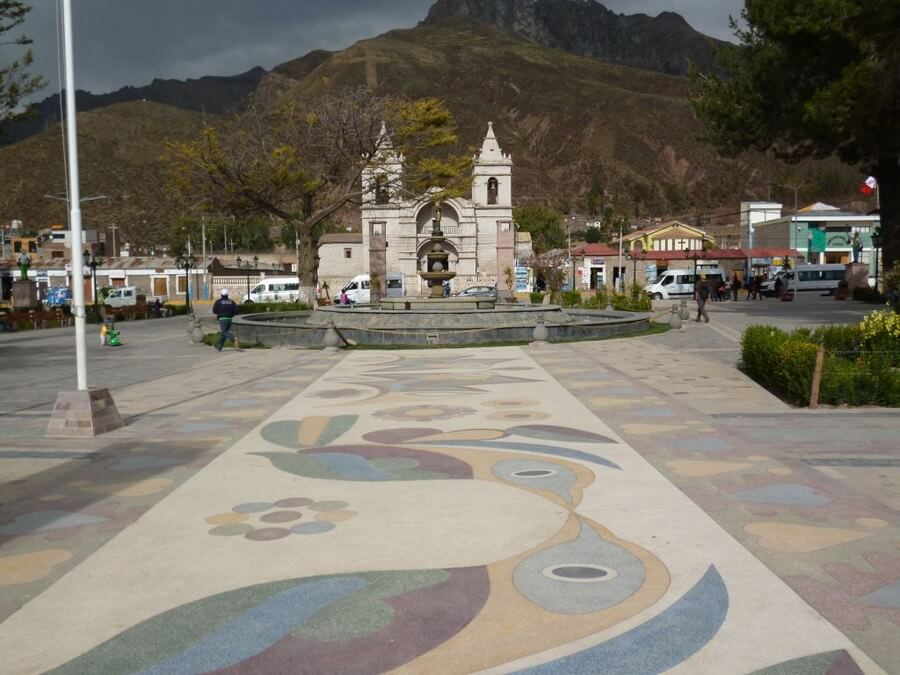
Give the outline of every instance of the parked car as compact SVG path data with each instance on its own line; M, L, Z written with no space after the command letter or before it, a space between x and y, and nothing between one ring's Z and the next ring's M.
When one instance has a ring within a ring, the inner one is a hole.
M482 286L471 286L455 294L458 297L480 297L497 298L497 288L493 286L480 285Z
M829 291L836 290L840 282L846 278L846 266L842 264L807 265L801 264L793 270L779 270L773 278L764 282L761 286L761 291L764 296L775 296L775 281L780 278L782 282L781 285L784 290L801 291Z
M129 307L138 305L138 289L134 286L126 286L113 289L109 291L103 304L113 308L120 307Z
M685 297L689 298L693 296L696 279L693 270L673 269L661 273L655 281L645 288L645 292L650 295L652 299L661 300ZM706 275L706 279L711 283L719 283L725 278L723 270L719 268L699 269L697 275Z
M242 299L242 303L246 304L261 303L290 303L297 302L299 295L299 280L296 275L283 277L270 277L264 279L250 290L249 294L245 294Z
M368 304L371 300L370 286L371 282L370 274L362 274L355 277L341 289L348 297L351 304ZM385 297L390 298L404 297L406 293L404 275L399 272L389 272L386 276L386 282ZM335 305L340 303L340 294L334 298Z

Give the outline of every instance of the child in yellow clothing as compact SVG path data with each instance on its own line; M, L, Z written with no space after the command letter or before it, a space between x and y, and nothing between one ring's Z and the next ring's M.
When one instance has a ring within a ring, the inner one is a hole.
M100 342L101 346L108 346L108 336L109 328L108 323L105 321L100 324Z

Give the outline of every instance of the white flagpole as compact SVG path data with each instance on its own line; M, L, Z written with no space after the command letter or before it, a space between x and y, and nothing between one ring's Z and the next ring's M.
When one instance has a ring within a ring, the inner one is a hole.
M85 339L86 319L83 274L84 264L82 250L82 230L79 183L79 168L77 144L77 128L75 98L74 67L71 0L63 0L63 26L66 105L66 133L69 162L69 195L71 238L73 287L73 312L75 319L77 390L87 391L86 343Z

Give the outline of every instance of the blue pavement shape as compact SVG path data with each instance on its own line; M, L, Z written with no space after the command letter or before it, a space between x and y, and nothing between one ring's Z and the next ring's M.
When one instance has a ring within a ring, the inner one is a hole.
M861 598L862 602L868 605L882 608L893 609L900 609L900 581L898 581L880 588L872 593Z
M365 579L358 577L337 577L305 582L265 600L255 607L245 612L184 652L164 660L142 671L141 675L190 675L230 667L262 652L322 609L368 585Z
M466 447L482 447L492 449L500 449L552 455L579 460L615 469L622 470L617 464L598 455L578 450L555 446L517 442L495 441L432 441L431 444Z
M776 484L744 491L734 494L733 497L739 501L757 503L774 504L788 506L817 507L824 506L830 503L830 499L817 493L810 487L798 484Z
M344 453L335 453L315 452L317 453L305 453L329 469L338 479L357 481L384 481L391 480L392 476L380 469L368 459L359 455Z
M112 471L135 471L139 470L160 468L179 464L179 460L150 456L136 456L134 457L127 457L117 462L108 468Z
M642 625L608 641L569 656L535 667L518 671L532 675L574 675L602 673L626 673L630 675L658 675L681 663L698 651L714 637L725 620L729 604L727 589L715 566L711 566L698 583L672 606Z
M0 527L0 535L23 535L27 534L102 523L109 519L90 515L63 511L53 510L49 511L35 511L18 516L13 522Z

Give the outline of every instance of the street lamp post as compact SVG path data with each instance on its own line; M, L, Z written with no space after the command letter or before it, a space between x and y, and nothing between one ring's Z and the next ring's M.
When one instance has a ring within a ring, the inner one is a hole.
M98 321L100 320L100 316L98 302L98 293L96 271L98 267L102 266L103 261L102 257L96 255L94 251L85 251L83 255L87 258L90 258L86 266L90 268L91 272L93 295L93 307L95 316Z
M237 267L245 270L246 284L246 295L248 302L250 299L250 286L249 282L250 276L251 264L249 260L242 262L241 257L236 258ZM252 269L258 270L259 258L256 254L253 258L253 265Z
M176 264L179 269L183 269L185 273L185 303L187 312L191 314L190 289L190 271L196 268L197 259L191 254L186 257L182 256L178 256L176 259Z
M877 292L879 288L879 252L882 245L882 237L880 225L876 225L873 229L871 237L874 251L874 265L875 291Z

